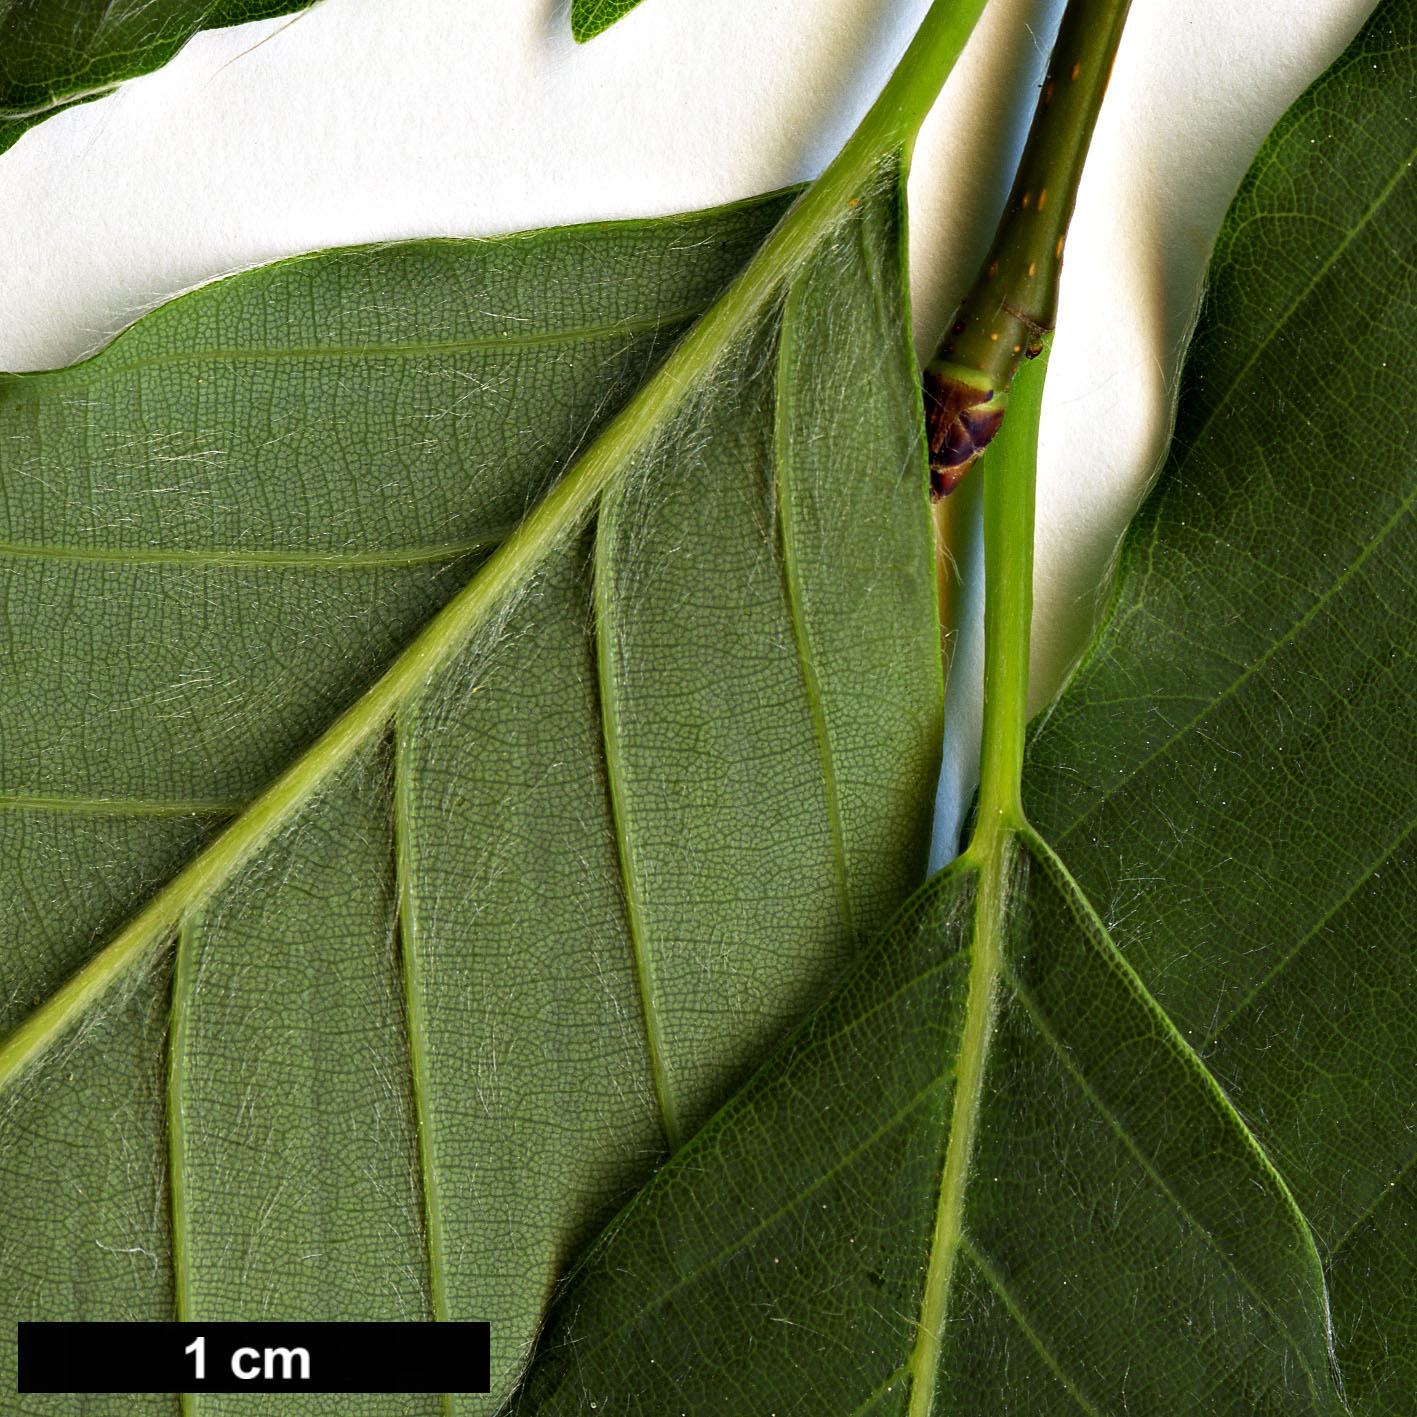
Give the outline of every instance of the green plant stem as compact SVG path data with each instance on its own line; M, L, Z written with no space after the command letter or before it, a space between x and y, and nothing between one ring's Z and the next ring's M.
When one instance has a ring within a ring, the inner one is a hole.
M1036 447L1050 335L1039 354L1016 378L1013 399L1014 413L1001 436L1002 446L990 460L983 495L983 532L985 573L983 719L981 740L980 783L974 839L989 841L995 834L1024 824L1021 789L1029 676L1036 480Z
M1000 384L1007 384L1030 345L1054 327L1065 237L1075 205L1083 165L1131 0L1074 0L1064 14L1030 134L1001 224L976 284L965 299L943 346L951 360Z
M379 680L187 867L161 890L84 966L0 1042L0 1090L12 1083L105 993L137 970L175 936L185 916L209 899L332 778L387 727L398 707L416 697L432 676L452 659L557 544L585 524L603 490L662 430L687 390L707 375L849 210L889 164L907 165L916 133L984 8L985 0L936 0L881 94L835 160L795 204L742 274L667 357L663 365L461 591L426 626Z
M965 1020L955 1067L955 1088L916 1344L912 1354L909 1417L930 1417L953 1277L964 1238L964 1210L1003 964L1001 945L1011 889L1013 834L1025 825L1020 796L1031 614L1037 435L1047 360L1046 350L1018 376L1014 413L990 453L984 500L984 539L986 579L984 705L979 806L970 846L952 869L978 872Z
M990 250L924 376L932 481L937 496L951 492L1000 427L1008 403L1010 387L1020 363L1036 354L1042 337L1054 327L1065 240L1088 147L1107 85L1131 0L1070 0L1061 22L1052 57L1011 193Z
M1014 880L1017 836L1028 829L1021 796L1029 672L1038 430L1063 243L1082 166L1127 10L1127 0L1070 0L1008 208L981 276L962 307L946 352L955 359L961 348L979 355L979 366L956 371L955 388L978 395L977 373L988 386L976 402L988 404L991 424L955 471L961 474L993 438L982 495L985 574L983 715L979 791L974 829L968 846L952 870L977 873L964 1023L954 1069L954 1091L916 1341L911 1357L908 1417L931 1417L935 1407L940 1358L959 1255L966 1246L965 1207L996 1019ZM953 366L937 358L926 371L927 408L932 397L931 377L951 379ZM1013 417L1001 419L1012 384ZM1047 198L1037 199L1050 186L1059 194L1055 205ZM1072 89L1060 98L1056 86L1065 79ZM932 427L932 480L936 475Z

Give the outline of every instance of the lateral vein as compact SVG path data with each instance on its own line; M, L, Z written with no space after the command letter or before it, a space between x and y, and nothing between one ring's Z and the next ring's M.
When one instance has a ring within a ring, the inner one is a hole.
M398 550L345 553L222 548L206 550L184 548L158 549L59 546L36 543L0 543L0 556L21 559L70 560L110 564L219 566L331 570L372 569L396 569L446 561L498 544L511 531L509 526L499 526L457 542Z
M229 816L239 812L246 804L245 799L204 799L178 800L70 797L56 794L28 793L0 793L0 809L66 812L98 816L172 816L176 817Z
M849 884L850 878L839 791L820 681L808 631L799 557L791 508L791 472L787 450L790 400L786 371L794 344L797 314L802 298L802 282L793 282L785 302L777 352L773 445L776 517L781 546L784 589L793 630L795 651L822 769L822 782L831 842L833 868L840 915L847 938L854 944L855 934Z
M1032 1322L1022 1310L1003 1281L966 1234L961 1236L961 1248L979 1271L1040 1357L1081 1409L1091 1417L1105 1417L1067 1375L1042 1339Z
M1235 1277L1257 1306L1269 1316L1279 1330L1292 1337L1271 1304L1219 1243L1209 1227L1200 1220L1147 1156L1112 1109L1093 1087L1074 1061L1069 1051L1051 1028L1036 1002L1016 978L1009 974L1008 981L1011 989L1054 1054L1110 1128L1173 1207L1194 1229L1217 1257ZM1298 1344L1294 1343L1296 1356L1308 1379L1311 1391L1318 1396L1317 1379Z
M437 1322L449 1319L446 1283L446 1259L440 1197L436 1180L435 1137L431 1113L431 1089L428 1076L429 1052L423 994L418 924L412 893L416 854L411 829L410 778L408 737L401 710L393 716L394 758L393 824L397 885L400 971L403 985L411 1088L416 1124L419 1176L428 1249L431 1317Z
M674 1283L662 1290L633 1315L580 1350L581 1358L586 1357L616 1340L636 1322L640 1313L662 1309L678 1293L686 1289L703 1274L710 1272L732 1256L741 1252L759 1236L797 1209L925 1104L949 1076L948 1071L941 1071L933 1076L889 1118L851 1149L814 1177L811 1183L778 1208L756 1218L754 1224L737 1235L730 1244L690 1270L680 1273Z
M350 359L411 358L595 341L657 332L685 324L702 313L702 307L697 307L605 324L532 332L510 329L503 333L437 341L414 341L349 345L320 345L267 348L218 347L202 350L177 350L143 357L111 367L91 368L100 360L116 345L112 344L87 360L61 370L12 375L13 381L41 380L67 388L87 387L149 368L185 363L221 363L278 362L332 358Z
M654 965L644 917L628 813L629 790L620 748L623 727L620 719L613 606L615 601L607 531L613 534L617 501L612 494L603 501L594 534L592 580L598 685L607 783L632 959L644 1026L651 1081L668 1150L674 1153L684 1139L673 1092L667 1045L658 1003Z

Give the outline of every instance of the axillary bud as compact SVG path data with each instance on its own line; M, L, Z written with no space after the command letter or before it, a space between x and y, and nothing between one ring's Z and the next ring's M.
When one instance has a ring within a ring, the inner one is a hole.
M996 433L1007 409L1008 392L981 381L978 374L945 361L933 361L923 372L923 390L932 498L939 499L953 491Z

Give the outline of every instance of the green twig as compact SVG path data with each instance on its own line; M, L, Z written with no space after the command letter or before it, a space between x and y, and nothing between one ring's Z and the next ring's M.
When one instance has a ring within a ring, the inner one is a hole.
M1064 245L1084 161L1131 0L1071 0L1065 12L1006 211L982 268L924 376L932 487L938 497L951 492L997 431L1006 410L1010 386L1021 362L1038 354L1043 336L1054 328Z
M966 1209L1003 973L1019 833L1027 829L1021 801L1031 622L1037 440L1046 362L1045 357L1021 372L1014 393L1016 415L1005 423L983 489L985 576L984 702L978 806L973 836L954 870L974 875L975 895L964 1025L954 1067L954 1091L916 1341L911 1355L908 1417L930 1417L936 1410L938 1376L959 1258L967 1250ZM1082 166L1128 7L1128 0L1070 0L1010 200L980 277L964 301L941 354L927 367L925 385L935 490L947 493L998 430L1010 389L1024 360L1045 353L1054 319L1063 244Z

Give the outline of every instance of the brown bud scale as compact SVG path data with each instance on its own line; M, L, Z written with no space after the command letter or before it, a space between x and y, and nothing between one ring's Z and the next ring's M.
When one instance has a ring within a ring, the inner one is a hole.
M939 499L953 491L996 433L1002 421L1007 403L1007 396L995 390L977 388L950 376L949 371L933 365L924 371L923 386L932 497Z

